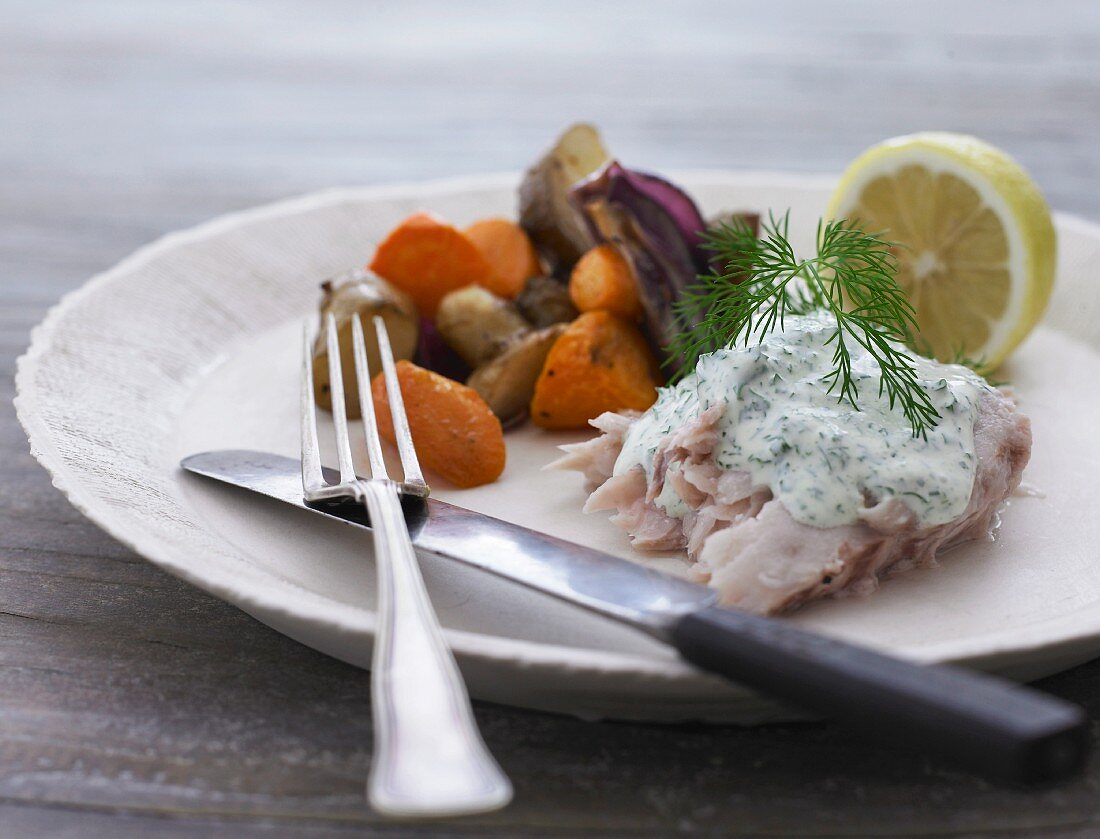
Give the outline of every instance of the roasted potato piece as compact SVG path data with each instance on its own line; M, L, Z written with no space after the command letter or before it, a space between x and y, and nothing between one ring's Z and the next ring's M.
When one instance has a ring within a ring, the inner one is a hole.
M321 327L313 349L313 372L315 401L322 409L332 410L327 348L327 333L324 326L329 312L335 316L340 350L346 406L349 417L358 419L360 415L352 342L352 318L357 314L361 317L365 335L368 361L373 372L381 369L372 317L379 314L385 323L396 359L410 359L417 348L419 319L416 307L410 297L369 271L357 270L322 284Z
M501 353L475 370L468 380L467 385L482 397L502 423L508 424L522 418L526 413L534 393L535 385L552 346L566 329L566 324L561 323L516 336Z
M510 303L479 286L469 286L452 292L441 300L436 316L436 326L444 339L470 367L475 368L497 355L516 334L529 329L529 325Z
M569 196L570 187L597 170L608 161L609 155L596 128L588 124L576 124L567 129L544 157L528 170L519 188L520 206L520 223L555 275L565 277L578 258L594 244L583 219L571 203Z
M578 312L573 304L567 286L556 278L543 276L529 279L514 302L522 315L536 328L543 328L553 324L571 321L577 317Z

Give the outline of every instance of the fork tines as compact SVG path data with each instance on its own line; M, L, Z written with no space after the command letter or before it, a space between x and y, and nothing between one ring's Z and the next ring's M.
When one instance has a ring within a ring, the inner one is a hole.
M346 409L343 372L335 316L329 312L324 323L331 398L339 471L339 484L330 484L325 481L320 463L317 426L317 413L313 392L313 355L309 324L305 326L301 405L302 473L304 493L309 500L358 495L357 484ZM426 497L429 491L417 458L398 380L390 342L383 318L376 315L372 321L376 337L394 432L403 472L403 480L395 484L402 494ZM352 317L353 354L359 403L362 417L371 480L389 480L371 390L371 372L367 356L365 335L360 315Z

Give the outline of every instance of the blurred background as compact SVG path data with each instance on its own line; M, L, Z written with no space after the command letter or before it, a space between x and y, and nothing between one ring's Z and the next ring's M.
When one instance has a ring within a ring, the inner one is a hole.
M739 167L838 172L862 149L892 134L935 128L976 133L1020 158L1059 209L1100 216L1100 3L1068 0L983 2L889 0L653 3L564 0L538 5L508 2L213 0L207 2L4 0L0 44L0 249L11 270L39 300L164 232L218 213L318 188L520 169L570 121L595 120L621 158L646 169Z

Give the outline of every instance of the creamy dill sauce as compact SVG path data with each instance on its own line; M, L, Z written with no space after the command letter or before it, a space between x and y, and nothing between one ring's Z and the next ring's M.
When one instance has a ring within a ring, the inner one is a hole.
M961 515L969 501L975 475L974 428L980 396L991 388L978 376L964 366L943 364L911 354L920 384L942 417L936 427L928 430L926 439L914 437L908 420L879 393L880 376L877 363L863 348L851 343L853 377L859 389L859 411L829 392L824 377L832 368L832 345L826 343L837 327L831 314L786 317L784 327L767 335L759 345L719 351L701 358L694 373L674 386L662 389L657 402L628 430L614 473L620 475L641 464L650 477L659 440L714 405L724 405L715 457L722 469L747 471L757 486L768 486L796 520L813 526L832 527L856 522L867 496L880 501L896 495L912 509L923 525L941 525ZM655 503L673 517L683 517L689 509L667 482Z

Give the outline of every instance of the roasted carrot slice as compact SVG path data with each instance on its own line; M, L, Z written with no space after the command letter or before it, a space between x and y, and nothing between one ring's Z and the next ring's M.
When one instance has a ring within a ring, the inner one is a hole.
M644 337L635 325L606 311L583 313L573 321L552 347L537 382L530 409L533 423L548 429L584 428L591 419L606 411L645 410L656 400L659 381L656 361Z
M536 251L527 234L518 224L503 218L488 218L476 222L465 229L464 234L475 244L492 267L492 272L488 281L484 284L486 288L499 296L512 299L522 290L526 280L542 273Z
M411 296L422 315L433 318L439 302L447 293L470 284L484 284L490 281L492 268L476 245L460 231L432 214L421 212L406 218L379 246L368 268Z
M569 285L570 297L578 310L584 312L604 309L630 321L638 320L643 313L633 273L628 263L612 244L602 244L586 252L572 269Z
M499 477L505 467L506 453L501 423L481 397L471 388L407 361L397 362L396 369L415 449L422 465L433 470L457 487L468 488L492 482ZM372 383L372 394L381 434L387 441L396 442L383 374L378 374Z

